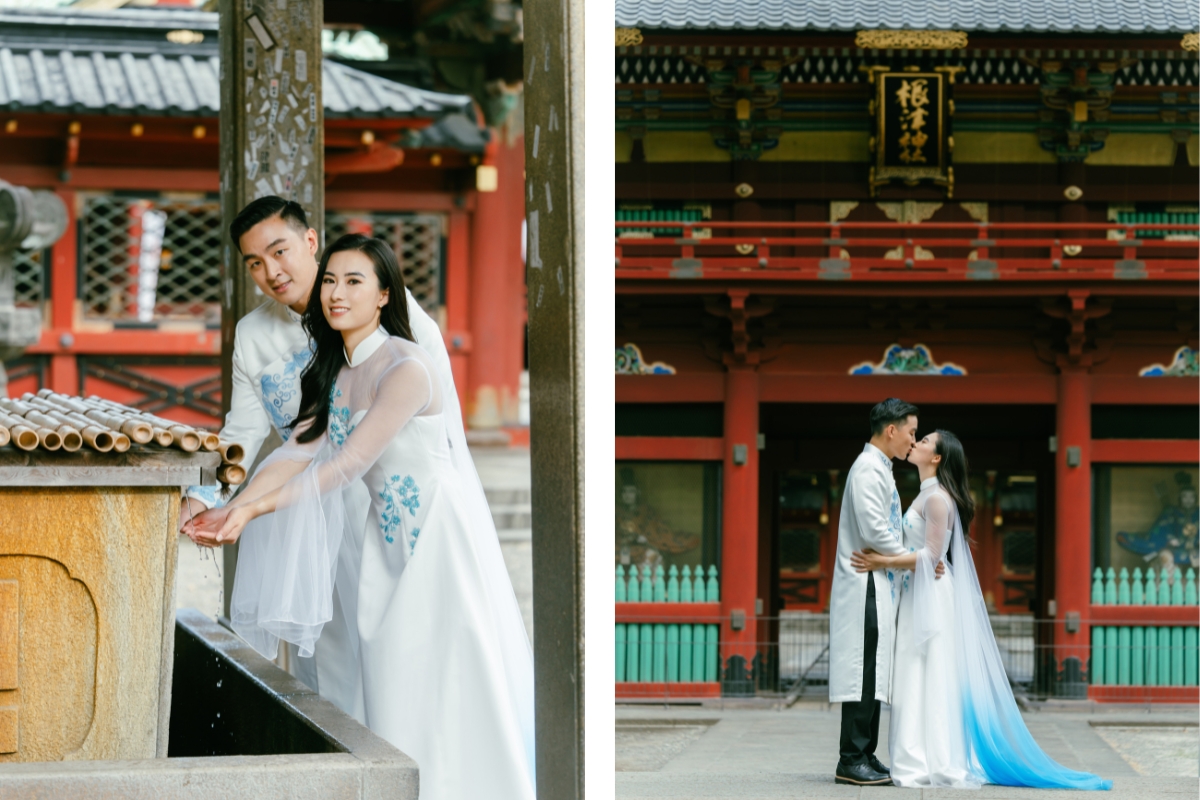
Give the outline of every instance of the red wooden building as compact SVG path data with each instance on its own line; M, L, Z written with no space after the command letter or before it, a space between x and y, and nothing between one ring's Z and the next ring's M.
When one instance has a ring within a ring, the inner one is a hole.
M60 194L71 216L66 235L46 253L22 253L17 260L17 300L44 308L42 341L7 367L10 395L46 386L67 393L99 394L196 424L219 426L220 398L219 208L217 14L162 7L98 12L65 9L0 11L0 180ZM521 250L523 143L506 129L488 130L470 97L413 88L328 59L323 64L326 141L326 241L350 230L370 232L393 243L414 294L443 328L465 407L473 426L525 440L518 399L524 356L524 286ZM141 214L150 208L168 214L154 308L139 313L136 297Z
M872 404L894 395L921 406L921 430L954 430L966 445L979 512L972 530L976 563L995 624L1024 619L1037 655L1029 677L1043 694L1110 696L1091 682L1090 621L1111 619L1113 611L1091 601L1094 568L1198 567L1194 522L1180 528L1184 543L1145 552L1168 518L1194 516L1200 437L1197 373L1198 73L1195 8L1150 21L1139 17L1041 22L1033 3L991 13L981 4L951 3L923 30L896 31L864 5L846 3L845 29L831 29L808 2L682 7L626 0L617 3L616 211L618 563L719 568L722 675L726 694L779 684L785 626L827 610L844 474L869 437L867 417ZM898 464L896 476L905 506L919 491L916 471ZM621 685L617 696L690 693L683 687ZM1136 696L1197 699L1195 688L1155 687ZM650 621L648 608L617 605L618 622ZM1141 608L1125 622L1169 613Z

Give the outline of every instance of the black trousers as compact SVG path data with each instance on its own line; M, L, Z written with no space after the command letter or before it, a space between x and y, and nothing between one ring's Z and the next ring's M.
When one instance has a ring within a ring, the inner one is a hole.
M878 742L881 702L875 699L876 677L876 658L878 642L878 627L875 586L872 573L868 573L868 583L865 607L862 695L859 702L843 702L841 714L840 760L844 765L851 766L865 761L868 756L874 754Z

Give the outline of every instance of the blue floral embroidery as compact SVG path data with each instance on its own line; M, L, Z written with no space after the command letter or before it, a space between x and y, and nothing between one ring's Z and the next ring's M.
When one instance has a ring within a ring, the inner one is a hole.
M307 364L315 351L311 342L309 347L293 353L284 364L280 371L272 373L264 373L260 378L260 383L264 405L275 427L285 442L289 440L292 431L287 427L294 419L296 415L284 409L299 397L297 382L299 374Z
M329 438L337 446L341 447L354 428L349 425L350 415L350 407L335 405L336 399L343 396L342 391L335 386L331 388L329 403Z
M198 485L189 487L187 491L187 495L203 502L210 508L218 508L224 506L224 500L218 495L218 486L202 486Z
M381 513L381 525L385 540L390 544L395 542L393 534L403 525L403 510L408 509L410 516L416 516L416 509L420 507L419 496L420 489L410 474L402 479L396 474L386 480L383 490L377 495L386 503ZM421 530L417 528L413 530L414 548L416 537Z
M414 528L412 532L412 541L410 547L410 556L415 552L415 547L417 543L417 538L420 533L420 528Z

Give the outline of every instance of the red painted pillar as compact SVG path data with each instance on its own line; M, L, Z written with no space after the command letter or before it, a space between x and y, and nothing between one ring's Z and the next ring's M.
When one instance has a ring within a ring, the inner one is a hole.
M62 334L73 330L78 297L77 282L77 197L74 191L60 188L57 192L67 209L67 224L64 234L51 248L51 278L50 319L43 322L44 327L55 329L59 337L56 343L63 349L51 356L48 380L49 388L57 392L72 395L79 394L81 386L77 360Z
M467 412L467 377L468 360L471 349L471 337L468 329L469 309L469 290L468 261L469 233L467 212L455 209L449 213L447 240L446 279L446 314L444 335L460 405L465 416Z
M1091 528L1091 378L1085 367L1064 366L1058 380L1056 474L1055 631L1056 661L1063 682L1085 682L1090 643L1089 629ZM1069 633L1070 621L1078 614L1077 630ZM1076 686L1074 691L1087 693L1084 686Z
M759 375L753 367L733 366L726 374L724 413L724 434L725 444L723 490L721 559L720 575L722 627L720 640L722 667L727 667L732 656L741 656L749 669L756 651L757 629L755 614L758 584L758 513L759 453L757 446L759 419Z
M483 165L496 167L498 180L495 192L478 192L471 227L469 278L470 282L470 326L474 349L469 362L467 415L471 427L484 429L516 424L518 413L518 390L523 361L524 325L524 277L521 256L521 232L525 209L524 184L524 144L522 136L508 144L502 132L494 131Z

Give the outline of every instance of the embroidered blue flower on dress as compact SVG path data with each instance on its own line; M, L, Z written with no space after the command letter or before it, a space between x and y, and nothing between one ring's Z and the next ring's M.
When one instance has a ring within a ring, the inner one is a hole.
M420 533L420 528L414 528L412 532L412 541L410 547L410 556L415 552L415 547L417 543L417 538Z
M402 479L396 474L386 480L383 490L378 495L385 505L381 513L381 528L385 539L389 544L394 543L394 533L403 526L403 510L408 509L410 516L416 516L416 509L420 507L419 496L420 489L410 474ZM414 545L415 549L415 538L421 529L417 528L413 530Z
M354 429L349 426L350 408L345 406L340 407L335 404L337 398L343 397L343 393L335 386L331 388L329 403L329 421L328 425L330 441L337 446L342 446L349 434Z
M311 342L309 347L291 354L279 371L264 373L260 378L260 384L264 406L271 418L274 426L285 442L289 440L292 432L287 426L293 421L295 415L284 409L298 398L299 392L297 381L299 374L307 364L315 351Z

